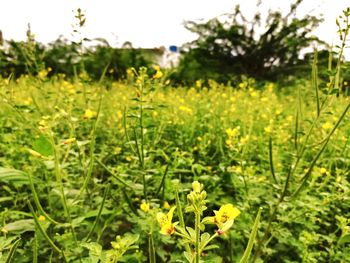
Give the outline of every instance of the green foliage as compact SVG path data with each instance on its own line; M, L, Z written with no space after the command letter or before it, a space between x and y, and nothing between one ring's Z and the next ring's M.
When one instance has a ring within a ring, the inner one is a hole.
M236 86L226 86L209 79L205 86L200 80L195 87L173 89L163 84L163 72L158 66L151 71L144 67L128 70L128 82L111 82L108 89L100 82L90 81L86 74L78 75L70 81L54 76L50 81L40 63L27 63L28 69L40 69L37 76L0 79L0 260L6 262L177 262L181 261L204 262L271 262L350 262L349 222L350 214L349 141L349 99L340 92L344 69L342 57L348 32L350 11L346 9L339 34L343 40L337 58L329 57L330 72L323 81L318 78L318 61L322 56L313 55L311 82L301 80L285 90L278 92L276 83L258 83L247 77ZM32 41L29 33L28 44Z
M211 80L209 88L183 88L173 89L162 85L161 80L150 76L151 70L134 71L130 86L119 82L111 83L111 89L101 89L101 83L78 81L71 83L59 78L47 81L38 78L22 77L16 81L1 79L1 98L4 103L0 110L0 167L1 184L0 207L1 236L5 246L2 253L6 258L15 240L22 237L13 256L14 262L42 261L51 257L53 261L95 261L114 251L112 244L118 235L123 239L126 233L139 236L132 249L123 253L122 260L130 262L144 262L151 258L156 262L172 262L185 259L184 250L190 258L193 253L193 243L182 242L179 238L162 235L156 221L157 212L169 213L168 209L178 203L173 218L176 231L195 232L193 225L193 212L181 213L193 180L199 180L205 184L207 195L203 218L212 217L222 204L234 203L241 212L228 232L212 240L201 256L202 260L216 262L237 262L243 256L250 234L259 206L264 208L250 258L267 262L315 260L321 262L348 260L349 243L348 238L349 201L348 154L348 114L343 115L341 123L336 124L349 102L341 96L319 92L319 115L315 95L315 87L304 81L284 93L278 93L275 84L269 83L261 90L254 90L249 79L237 88L225 87ZM205 232L212 236L218 228L212 225L206 225ZM201 235L200 244L205 245L209 235ZM302 183L301 191L293 195ZM322 148L327 140L327 147Z
M120 48L112 48L104 39L96 39L97 44L81 50L79 43L71 42L62 38L60 38L55 41L45 46L33 40L30 44L28 42L4 41L8 47L4 49L0 49L0 72L3 77L7 77L11 75L17 78L25 74L40 75L40 71L46 68L50 69L47 75L52 76L58 74L62 74L67 77L72 78L78 74L86 72L93 80L99 80L105 73L107 77L114 79L122 79L126 78L126 70L131 67L150 66L154 58L153 58L145 51L130 47Z
M193 83L198 79L213 79L219 82L225 83L236 80L237 76L246 75L261 80L277 80L281 75L285 78L289 75L294 75L301 63L299 59L301 51L312 43L319 40L315 37L309 35L321 20L316 17L308 15L302 18L296 18L297 9L302 1L299 0L292 4L289 13L284 15L279 11L274 11L270 10L266 19L263 24L262 16L258 11L250 22L242 13L237 5L234 12L218 18L214 18L204 23L198 23L190 21L186 23L186 28L192 32L198 35L198 39L187 45L187 50L182 57L175 79L179 82ZM265 28L262 33L258 33L261 28Z

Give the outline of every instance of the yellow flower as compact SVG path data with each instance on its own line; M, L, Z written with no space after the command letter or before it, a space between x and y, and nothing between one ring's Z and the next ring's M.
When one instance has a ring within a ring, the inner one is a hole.
M194 181L192 184L193 191L196 193L200 193L202 188L202 186L198 181Z
M272 127L270 126L266 126L268 127L264 127L264 129L265 133L269 134L272 133Z
M323 124L322 127L323 130L328 131L332 129L333 127L333 125L329 122L327 122Z
M190 108L186 106L179 106L179 110L185 112L189 114L192 114L193 110Z
M162 71L156 71L156 72L153 76L154 79L158 79L162 77L163 75Z
M115 147L113 151L113 152L115 155L119 155L122 151L122 148L120 147Z
M153 76L154 79L158 79L162 77L163 76L163 72L161 70L159 65L155 65L157 66L154 66L154 68L156 71L156 72Z
M238 135L239 134L240 126L235 127L237 128L228 128L225 130L228 136L230 137L234 137Z
M150 209L150 206L148 202L142 202L140 206L140 209L145 212L147 213Z
M166 200L163 204L163 208L166 209L170 209L170 206L168 202Z
M31 149L28 149L28 151L31 155L35 157L41 158L44 156L38 152Z
M246 85L244 84L246 83L239 83L239 88L243 89L243 87L244 89Z
M76 141L76 138L72 137L72 138L67 139L62 143L65 144L70 144Z
M214 223L218 226L219 230L219 234L221 234L227 231L233 224L234 220L240 213L240 211L235 207L231 204L227 204L220 207L219 211L214 211L215 215L213 218Z
M320 167L320 173L322 174L326 174L327 173L327 169L322 167L321 169Z
M161 213L163 212L158 212L156 216L158 222L161 228L161 229L160 233L164 235L170 235L174 233L175 231L175 227L178 223L179 222L172 223L173 214L175 209L176 209L176 206L173 206L167 214Z
M195 84L196 88L201 88L202 86L202 81L200 80L196 80Z
M42 215L41 214L38 218L38 220L42 222L46 220L46 218Z
M91 119L97 116L97 112L94 111L89 109L86 109L83 117L85 119Z

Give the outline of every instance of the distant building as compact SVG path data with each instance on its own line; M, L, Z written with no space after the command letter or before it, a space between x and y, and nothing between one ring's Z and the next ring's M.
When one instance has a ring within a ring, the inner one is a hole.
M177 46L170 46L167 50L163 45L162 47L156 48L135 48L135 50L140 51L143 56L148 60L154 62L152 63L157 64L162 68L172 68L177 67L179 63L180 55L179 50ZM122 49L133 49L133 48L130 42L127 42L123 44Z
M159 65L164 68L173 68L178 66L180 57L180 54L177 46L170 46L169 49L165 49L163 46L164 50L162 56L161 61L159 61Z

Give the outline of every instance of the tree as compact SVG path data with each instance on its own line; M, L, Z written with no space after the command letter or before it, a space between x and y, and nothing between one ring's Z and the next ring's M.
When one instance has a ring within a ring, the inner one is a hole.
M283 16L281 12L269 10L268 15L265 21L265 30L261 35L257 31L262 29L262 17L259 10L250 22L242 13L238 4L234 12L217 18L214 18L204 23L198 23L191 21L185 22L185 27L192 32L197 34L198 38L194 41L187 44L177 72L174 79L180 80L182 79L188 82L192 82L199 78L212 79L222 82L226 82L234 79L240 75L247 75L256 79L269 80L275 80L279 76L294 73L295 67L300 65L300 52L305 48L310 46L312 42L321 42L315 37L309 35L322 20L313 16L307 15L301 19L296 17L296 10L303 0L298 0L292 4L288 13Z

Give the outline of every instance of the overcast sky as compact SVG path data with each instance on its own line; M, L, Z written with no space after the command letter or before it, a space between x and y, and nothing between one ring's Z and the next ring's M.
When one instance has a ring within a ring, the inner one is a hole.
M233 10L236 4L241 4L244 14L251 14L257 11L256 0L176 0L172 1L164 0L66 0L2 0L0 6L0 29L3 33L5 39L24 40L27 24L31 24L32 31L39 42L46 43L57 39L61 34L71 40L72 26L74 22L74 11L79 7L85 12L87 20L85 28L82 32L84 37L91 38L100 37L105 38L112 46L120 46L126 41L131 41L134 47L154 47L174 45L179 45L192 40L196 37L183 27L183 21L188 20L209 19ZM350 6L350 0L305 0L298 10L298 15L302 16L306 14L322 15L325 21L315 33L319 37L329 43L337 43L338 39L336 32L335 18L346 8ZM290 5L291 0L263 0L259 10L265 12L268 8L286 10Z

